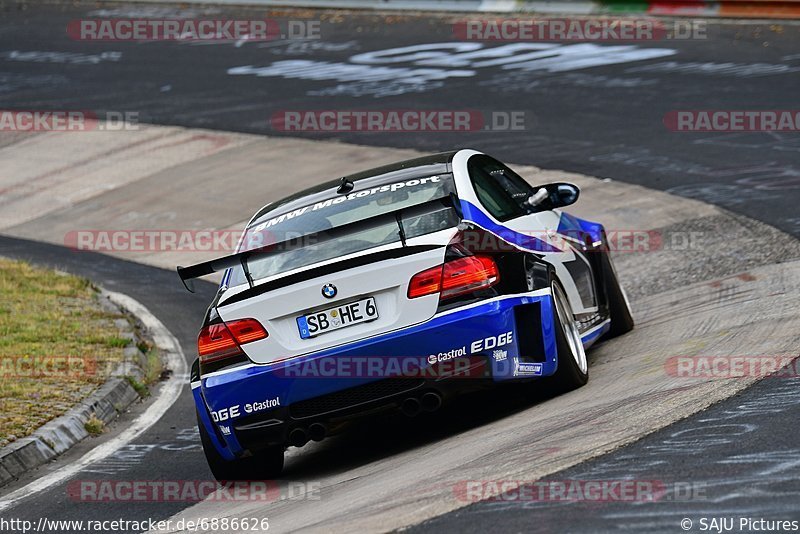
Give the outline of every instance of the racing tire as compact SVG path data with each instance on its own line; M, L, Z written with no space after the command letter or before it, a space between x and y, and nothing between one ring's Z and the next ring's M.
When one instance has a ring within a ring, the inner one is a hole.
M275 446L260 452L252 456L231 461L226 460L218 453L198 415L198 425L202 444L209 468L217 481L243 481L266 480L277 478L283 469L284 459L284 452L283 447Z
M609 330L603 337L604 340L616 337L631 331L634 327L634 321L627 297L619 282L617 274L608 251L603 251L601 259L602 278L605 289L608 307L610 322L610 326Z
M588 364L586 354L572 309L565 292L557 279L553 277L550 283L558 362L557 370L547 381L547 389L549 393L558 394L568 392L583 386L588 382Z

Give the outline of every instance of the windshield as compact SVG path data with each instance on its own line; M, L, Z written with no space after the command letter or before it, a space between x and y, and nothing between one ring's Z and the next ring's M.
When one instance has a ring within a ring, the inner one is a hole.
M371 179L359 180L353 191L345 195L334 194L317 202L288 211L278 208L261 216L249 226L245 233L240 251L250 250L289 240L302 242L303 247L248 262L252 280L258 280L308 265L341 256L400 241L399 225L393 220L369 229L357 231L336 239L317 243L313 234L402 209L422 204L455 193L452 174L441 174L388 183ZM406 240L458 225L458 219L452 208L443 205L434 207L425 214L401 217ZM247 283L242 268L233 268L228 285L232 286Z

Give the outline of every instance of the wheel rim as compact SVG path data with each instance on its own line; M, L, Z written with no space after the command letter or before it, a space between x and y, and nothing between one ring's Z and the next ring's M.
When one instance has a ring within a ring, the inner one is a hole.
M551 286L555 307L563 333L572 356L580 371L585 374L588 370L588 366L584 347L580 335L577 324L573 316L570 304L563 291L558 283L553 283Z

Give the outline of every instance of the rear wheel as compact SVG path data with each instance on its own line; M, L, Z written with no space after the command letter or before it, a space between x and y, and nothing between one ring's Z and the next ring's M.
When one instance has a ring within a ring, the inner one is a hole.
M610 321L610 330L605 334L604 339L610 339L631 331L634 326L634 322L627 297L619 282L617 274L608 251L603 251L601 260L602 264L602 278L605 288L608 306Z
M282 447L276 446L260 452L252 456L231 461L224 459L217 451L198 415L198 425L203 449L210 469L216 480L223 481L264 480L273 479L279 476L282 470L284 461L284 452Z
M578 328L578 324L574 317L571 306L561 285L554 277L550 284L551 290L557 352L558 364L556 373L547 381L551 393L562 393L576 389L588 383L588 364L585 351Z

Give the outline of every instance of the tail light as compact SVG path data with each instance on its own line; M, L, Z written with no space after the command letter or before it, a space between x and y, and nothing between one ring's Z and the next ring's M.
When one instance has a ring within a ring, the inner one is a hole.
M203 327L198 337L198 351L200 362L206 364L230 357L242 354L241 345L266 338L268 334L262 325L256 319L242 319L225 323L223 322Z
M409 283L408 294L408 298L415 298L431 294L438 293L441 291L443 264L420 272L413 276Z
M440 299L444 300L464 294L491 287L499 282L499 272L495 262L490 256L467 256L448 261L442 265L420 272L413 276L409 284L408 297L415 298L440 292Z

